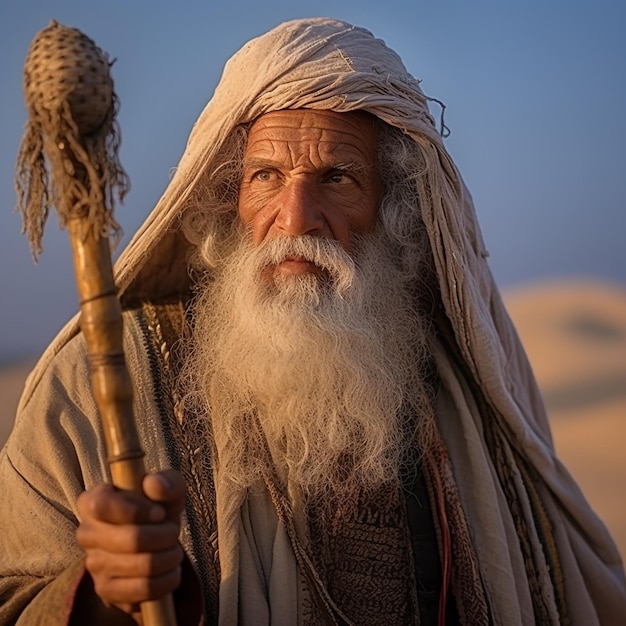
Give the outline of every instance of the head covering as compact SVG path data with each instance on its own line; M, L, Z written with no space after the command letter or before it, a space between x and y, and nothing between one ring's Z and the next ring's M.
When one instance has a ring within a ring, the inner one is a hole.
M190 194L235 126L269 111L304 108L342 112L364 110L407 133L420 145L429 165L425 175L431 201L422 202L422 216L431 246L441 300L465 371L483 394L489 412L480 414L479 420L494 419L516 455L520 455L542 481L538 489L555 524L558 549L567 568L565 582L571 614L584 617L574 623L596 624L594 604L611 615L625 605L624 578L619 555L605 529L555 456L545 410L526 357L506 312L486 261L487 257L471 199L435 125L418 81L408 73L398 55L366 30L341 21L321 18L290 21L249 42L229 60L214 95L196 122L176 172L159 202L116 263L116 275L122 300L127 304L146 298L154 299L187 290L189 284L186 249L188 245L180 230L180 215ZM490 507L493 503L473 501L476 476L459 461L454 468L465 504L471 508ZM30 379L24 398L28 397L47 362L78 329L77 319L71 321L47 351ZM476 539L485 578L497 578L498 566L483 565L498 555L490 555L489 538ZM454 417L441 426L455 465ZM515 607L494 612L505 619L501 623L518 623L520 618L506 617L525 613ZM470 446L472 442L461 442L457 448Z

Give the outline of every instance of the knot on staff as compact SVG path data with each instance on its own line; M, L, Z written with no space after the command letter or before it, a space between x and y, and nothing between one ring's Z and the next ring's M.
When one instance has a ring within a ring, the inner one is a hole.
M22 215L23 231L27 236L35 261L41 252L44 226L51 206L56 206L62 228L71 218L79 217L85 229L91 229L96 237L119 237L121 230L113 216L115 199L122 201L131 184L119 160L120 134L116 118L119 103L110 73L111 62L106 54L88 37L80 31L53 21L37 34L30 45L25 62L23 87L28 119L18 155L15 180L18 200L17 209Z

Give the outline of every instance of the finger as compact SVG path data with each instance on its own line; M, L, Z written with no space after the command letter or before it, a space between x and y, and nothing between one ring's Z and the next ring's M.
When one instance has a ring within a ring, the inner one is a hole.
M162 521L165 517L165 509L161 504L153 502L142 495L127 491L117 490L113 485L103 484L94 487L80 495L77 502L78 510L82 520L95 520L112 524L142 524Z
M178 544L179 527L176 522L168 521L158 524L132 525L134 524L113 525L95 520L90 523L80 525L76 532L76 538L79 545L86 551L93 549L99 549L114 553L128 554L146 552L157 552L174 548Z
M93 577L95 590L98 595L105 601L118 606L130 606L149 600L154 600L174 591L180 585L181 575L181 568L180 567L159 576L149 577L119 577L106 579Z
M186 488L184 479L178 471L174 470L165 470L160 472L146 475L143 480L142 487L145 495L151 500L162 504L166 509L168 519L178 519L184 507Z
M103 575L109 578L125 577L132 578L151 577L164 575L174 570L181 565L183 558L183 549L177 544L174 548L158 552L131 554L113 554L109 552L97 549L91 550L86 554L85 563L86 568L94 577Z

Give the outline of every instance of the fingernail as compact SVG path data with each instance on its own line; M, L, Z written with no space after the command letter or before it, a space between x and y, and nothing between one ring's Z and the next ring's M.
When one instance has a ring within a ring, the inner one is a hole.
M167 490L168 490L172 488L172 486L168 480L161 474L160 473L156 473L151 475L151 476L159 482L160 482L161 486Z

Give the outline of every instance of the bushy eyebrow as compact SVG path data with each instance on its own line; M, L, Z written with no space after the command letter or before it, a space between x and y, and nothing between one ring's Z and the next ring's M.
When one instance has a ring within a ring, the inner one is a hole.
M337 170L348 173L362 175L366 174L373 169L360 162L354 161L350 161L348 162L340 162L329 167L328 170Z
M270 159L266 159L253 157L251 158L243 158L243 168L248 169L255 169L274 168L278 166L278 162L273 161Z

